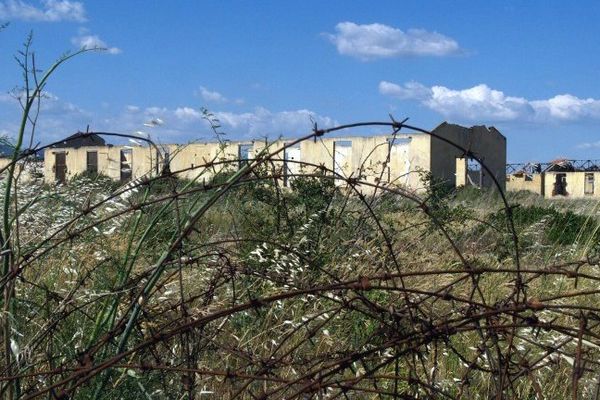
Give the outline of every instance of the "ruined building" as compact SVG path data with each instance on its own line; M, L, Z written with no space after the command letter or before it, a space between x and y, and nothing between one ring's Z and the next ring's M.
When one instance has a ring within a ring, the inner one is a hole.
M46 149L44 153L44 180L49 183L57 182L64 183L78 174L88 173L93 174L102 174L119 181L127 181L134 177L139 177L156 170L158 154L150 148L142 146L108 145L101 136L96 134L88 135L77 133L67 138L61 143ZM133 159L137 160L134 165Z
M596 183L600 178L600 160L575 160L559 159L546 163L511 164L507 165L506 186L507 191L529 191L548 198L589 198L600 197L600 189L596 189Z
M423 174L429 172L433 178L453 186L473 185L480 187L493 187L493 180L477 163L465 157L465 152L430 135L419 133L400 133L394 136L385 135L354 137L322 137L315 140L306 140L279 153L273 160L281 167L283 184L287 185L294 175L314 171L324 166L343 177L354 177L375 184L381 183L392 184L416 190L423 189ZM46 149L44 157L44 177L46 182L66 182L77 174L88 173L100 173L119 181L127 181L148 174L155 174L167 165L170 171L182 178L208 181L219 171L236 169L246 160L251 159L268 145L264 141L216 142L192 143L183 145L137 146L110 145L97 135L83 137L76 133L59 145ZM468 128L444 122L433 130L434 134L447 139L472 152L481 158L501 185L505 183L506 149L506 138L493 127L476 126ZM279 140L268 143L270 153L293 140ZM369 187L363 185L360 189L368 191Z

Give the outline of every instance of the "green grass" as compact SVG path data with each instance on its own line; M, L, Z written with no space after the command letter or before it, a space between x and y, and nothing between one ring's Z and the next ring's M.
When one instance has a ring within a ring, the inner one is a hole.
M510 354L516 364L544 357L545 345L561 339L562 330L515 329L514 348L510 351L508 336L490 327L513 322L511 313L479 321L487 337L482 338L471 322L449 335L428 336L428 327L512 303L515 273L493 271L514 268L514 249L498 193L467 191L437 193L426 209L439 219L465 259L464 263L435 223L415 203L388 193L365 205L357 196L347 196L324 177L297 179L291 189L276 188L271 180L246 182L230 189L194 224L195 228L165 262L164 270L141 301L139 295L156 269L156 263L182 229L189 211L211 198L217 189L171 178L142 187L126 199L115 199L65 228L64 224L89 205L107 198L116 189L112 182L82 177L63 188L21 186L20 204L30 204L19 217L32 222L21 226L22 252L47 252L23 269L23 281L16 281L15 338L26 355L18 368L23 373L62 366L77 368L84 353L92 351L95 365L119 352L117 344L133 306L141 306L123 349L127 350L160 338L121 360L107 373L94 377L74 392L76 398L88 398L97 392L99 398L181 398L207 390L224 399L239 391L245 399L281 388L278 380L293 380L350 356L350 360L327 385L335 392L337 380L350 380L376 367L380 390L395 391L392 377L399 371L397 388L407 396L433 394L421 382L432 380L436 387L452 396L488 398L495 392L494 375L484 369L498 367L497 353ZM598 220L588 204L567 209L563 204L511 194L513 218L520 241L521 269L542 270L556 264L585 259L598 240ZM594 291L574 297L560 297L575 291L589 291L598 287L594 279L526 273L528 299L557 298L555 305L596 307L598 296ZM542 367L517 379L508 397L534 398L537 386L553 389L546 397L558 399L570 394L568 385L556 385L557 379L569 381L572 368L563 356L552 356L562 360L550 370ZM523 310L522 318L549 321L569 327L580 323L571 312ZM248 303L252 305L173 336L159 336L186 324ZM346 281L356 281L347 287L288 297L293 291L307 291ZM125 209L125 213L70 238L68 234ZM253 381L213 374L225 372L277 379ZM22 386L41 390L47 383L24 378ZM582 264L576 272L596 277L595 265ZM281 391L282 396L293 396L308 380ZM576 339L561 347L565 355L576 353ZM471 280L463 269L490 270ZM56 236L40 249L35 246L52 231ZM581 386L591 388L593 374L585 373ZM193 376L191 387L185 367L204 371ZM368 379L355 385L372 389L374 384ZM398 352L398 365L384 361ZM67 369L52 379L65 379L71 375ZM364 392L356 391L357 398L377 398ZM586 340L595 343L592 324ZM263 300L280 294L283 298L268 303ZM184 191L189 193L174 200L170 196ZM476 362L482 370L469 368L468 362ZM402 279L389 277L397 273L409 274ZM45 215L50 208L59 210L56 215ZM465 300L470 298L478 305L469 307ZM149 201L153 203L128 209L133 205ZM592 346L589 358L598 353Z

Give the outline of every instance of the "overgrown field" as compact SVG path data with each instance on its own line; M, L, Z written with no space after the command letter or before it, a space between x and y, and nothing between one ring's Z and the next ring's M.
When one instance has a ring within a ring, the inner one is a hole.
M3 395L15 398L147 399L208 398L223 399L504 398L543 399L594 398L599 392L600 318L598 203L549 201L521 193L510 195L508 212L498 193L464 189L454 193L431 181L429 191L416 195L389 186L363 196L351 188L336 187L330 175L298 177L284 190L268 168L253 165L244 173L219 176L207 186L169 176L140 180L122 187L102 177L80 177L65 186L51 187L38 182L16 184L11 202L13 233L9 272L1 279L5 294L0 364Z

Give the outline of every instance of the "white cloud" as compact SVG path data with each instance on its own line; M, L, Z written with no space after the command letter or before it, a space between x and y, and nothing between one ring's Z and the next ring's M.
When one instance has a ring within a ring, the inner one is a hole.
M85 130L88 123L91 130L136 134L141 131L146 132L152 139L162 143L182 143L192 140L212 140L214 136L209 124L202 116L201 108L186 106L170 108L158 106L142 107L135 105L124 105L120 112L111 114L100 108L89 112L48 92L42 102L42 107L37 128L38 135L37 139L45 143L63 138L79 130ZM221 131L226 132L226 139L260 139L266 137L273 139L280 136L293 137L311 133L313 121L323 128L337 124L336 120L305 109L274 111L261 107L245 112L236 112L217 110L211 111L221 124ZM20 107L14 99L9 97L10 102L0 108L0 128L15 134L20 115ZM164 123L148 128L143 127L149 120L164 121Z
M239 113L223 112L215 112L215 115L219 120L223 126L223 130L241 134L248 138L258 138L266 136L270 137L283 136L289 137L307 134L311 131L313 122L311 120L315 121L320 127L329 127L335 125L336 121L329 117L319 115L309 110L303 109L288 111L273 112L263 107L258 107L252 112Z
M444 86L433 86L429 88L417 82L408 82L401 86L390 82L382 81L379 85L379 93L386 95L396 97L403 100L408 99L417 100L427 107L447 117L452 117L470 120L506 121L529 121L542 122L580 120L585 118L600 119L600 101L592 98L582 99L569 94L558 95L548 99L540 100L531 100L521 97L508 96L504 92L492 89L483 83L470 88L459 90L451 89Z
M36 135L35 142L40 141L47 143L67 136L79 130L84 130L87 124L93 123L95 115L85 110L70 102L62 100L57 96L48 92L44 92L42 97L40 111L36 126ZM11 101L7 105L0 108L0 128L9 132L13 138L19 130L19 121L22 114L22 110L18 103L17 99L11 96ZM34 110L31 115L35 114Z
M11 94L7 93L0 93L0 102L4 103L8 103L12 102L16 100Z
M107 53L114 55L119 54L123 51L116 47L111 47L106 44L98 35L92 35L87 33L87 30L83 29L80 29L80 34L72 38L71 39L72 44L81 49L105 49Z
M393 27L378 23L358 25L352 22L341 22L336 25L336 33L325 35L335 46L340 54L355 57L364 61L385 58L413 56L445 56L459 53L462 51L455 40L436 32L431 32L421 29L410 29L406 32Z
M454 90L441 86L433 86L431 89L431 97L423 102L430 108L446 116L461 116L468 119L511 120L527 117L531 114L532 109L526 99L517 97L506 96L503 92L489 88L487 85L481 84L471 88L460 90Z
M259 139L264 137L275 138L279 136L289 137L307 134L312 130L311 117L321 127L328 127L337 124L335 120L304 109L274 112L262 107L258 107L251 111L238 113L227 111L211 111L221 124L220 130L227 134L227 138L234 140L239 138L252 139ZM161 107L149 107L137 113L130 113L126 107L120 115L104 120L102 124L102 129L117 129L123 132L135 132L141 129L148 118L159 118L165 121L164 125L148 130L151 135L162 142L182 142L194 139L212 139L213 135L208 122L204 119L200 109L187 106L182 106L173 109Z
M550 118L565 120L575 120L589 117L594 118L600 118L600 101L592 98L582 99L569 94L564 94L562 95L558 95L546 100L531 101L532 106L536 108L540 113Z
M153 107L149 107L144 110L144 114L151 117L167 113L168 109L164 107L152 106Z
M140 111L140 107L133 105L127 105L125 108L127 112L132 113L136 113Z
M597 142L591 142L581 143L575 146L575 148L580 149L586 150L587 149L595 149L600 148L600 141L595 141Z
M202 86L200 86L199 94L202 98L204 100L208 102L224 103L228 101L228 100L225 96L220 93L216 91L212 91Z
M41 100L40 103L40 111L48 113L65 113L74 112L78 113L83 111L73 104L69 102L62 101L58 96L48 91L42 91L39 96ZM24 90L17 90L4 94L0 94L0 102L10 104L16 106L20 103L24 103L26 100L26 94ZM35 112L35 108L37 107L37 101L33 107L32 113ZM21 108L19 108L19 112L21 112Z
M379 92L382 94L396 97L400 99L408 99L421 100L429 98L432 94L432 90L417 82L412 81L399 85L385 81L381 81L379 84Z
M63 118L65 119L72 118L76 120L79 119L85 119L90 118L92 114L76 105L70 102L61 99L57 96L49 92L43 92L40 104L40 121ZM43 125L43 122L39 123Z
M11 20L37 21L42 22L52 22L67 21L82 22L86 21L85 10L83 4L77 1L61 0L42 0L41 7L37 7L21 0L6 0L0 2L0 19Z
M201 112L190 107L180 107L176 109L175 109L174 113L177 118L181 120L186 120L191 121L198 120L202 119L202 114Z
M194 93L200 96L203 100L209 103L232 103L238 105L242 105L246 102L242 98L230 99L225 96L217 91L210 90L203 86L200 86L199 90Z

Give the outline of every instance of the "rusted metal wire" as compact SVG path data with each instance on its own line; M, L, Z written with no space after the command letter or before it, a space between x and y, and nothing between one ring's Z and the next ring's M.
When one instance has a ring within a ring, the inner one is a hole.
M20 398L110 397L115 390L126 396L197 398L203 393L231 399L312 398L532 398L591 397L599 393L600 307L599 273L593 260L555 257L547 263L523 250L513 216L513 207L483 160L449 140L392 118L392 122L364 122L320 130L316 125L310 134L248 160L244 172L224 181L185 184L173 179L179 175L238 165L238 160L214 160L178 171L145 177L84 205L63 222L60 229L38 233L34 242L11 242L14 255L9 272L0 278L0 286L13 288L19 312L11 317L17 333L9 369L0 362L0 391L19 381ZM366 178L366 161L356 176L344 176L325 166L302 162L302 173L283 171L281 153L304 140L314 140L329 133L358 127L387 127L395 134L401 130L430 134L478 161L494 182L503 213L494 223L477 216L468 220L472 227L462 234L451 212L437 209L431 197L391 183ZM292 213L314 200L308 195L303 205L293 205L281 183L284 179L318 185L315 193L333 192L300 218ZM80 271L56 274L73 277L65 290L48 279L54 269L71 269L69 260L78 259ZM23 220L27 206L14 199L18 211L12 216L22 238L32 233L32 222ZM473 242L484 241L507 250L501 259L470 249ZM245 195L262 217L252 215L253 209L233 210L226 205L238 203ZM121 238L114 242L100 231L118 220ZM391 211L383 206L388 197L408 211ZM124 195L136 192L115 209L104 210ZM334 180L345 182L345 190L326 183ZM108 254L97 260L92 255L97 248Z

